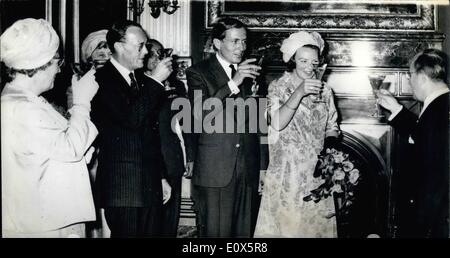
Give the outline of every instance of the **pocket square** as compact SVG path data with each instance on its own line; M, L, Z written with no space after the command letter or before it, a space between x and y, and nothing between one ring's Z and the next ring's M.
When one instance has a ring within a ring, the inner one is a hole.
M415 143L412 137L410 136L409 135L408 141L410 144L414 144Z

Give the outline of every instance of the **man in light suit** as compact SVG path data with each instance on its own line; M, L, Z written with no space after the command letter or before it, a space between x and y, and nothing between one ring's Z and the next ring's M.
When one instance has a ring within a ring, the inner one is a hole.
M120 21L115 23L107 33L107 43L112 52L112 57L102 68L98 69L95 75L100 88L93 101L92 118L99 130L98 145L100 149L98 157L97 177L95 183L95 197L98 205L105 210L105 217L111 232L111 237L145 237L160 236L161 213L163 202L167 202L170 197L170 187L165 179L165 168L161 152L157 120L158 116L156 105L149 84L143 84L142 74L135 70L143 67L143 59L148 52L146 48L147 35L139 24L129 21ZM171 58L162 60L161 70L157 80L165 80L171 72Z
M398 103L396 99L386 90L381 90L378 96L380 105L391 111L390 123L400 135L404 135L409 139L411 155L406 162L411 163L406 174L398 184L400 193L404 198L400 199L398 205L403 208L399 233L399 237L419 237L448 238L449 196L449 151L448 147L449 103L449 90L446 81L448 69L448 58L442 51L434 49L426 49L415 56L410 64L409 75L414 98L424 105L418 117Z
M193 110L194 124L201 124L221 125L218 131L209 132L203 128L201 132L195 131L187 146L187 152L188 160L194 160L193 167L193 200L198 219L199 237L251 237L254 230L258 206L258 189L260 166L260 147L259 134L248 131L248 112L245 117L245 132L239 133L236 129L236 125L239 119L236 115L236 107L226 105L226 100L247 99L251 93L251 88L245 82L244 78L256 78L259 74L260 67L252 64L256 59L242 60L246 49L247 33L246 26L239 21L231 18L225 18L218 21L214 26L211 33L212 42L216 52L214 56L202 61L187 69L188 94ZM214 100L224 105L210 110L200 110L194 108L209 100ZM230 124L233 129L231 132L226 130ZM230 115L231 119L225 119Z

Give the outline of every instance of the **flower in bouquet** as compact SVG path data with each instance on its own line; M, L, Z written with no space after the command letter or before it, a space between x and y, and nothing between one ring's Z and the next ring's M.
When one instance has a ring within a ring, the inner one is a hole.
M347 211L355 199L354 192L356 186L361 178L359 170L356 168L355 163L351 161L348 154L333 148L328 148L320 154L316 168L314 172L314 177L320 177L323 181L320 186L310 192L311 193L303 198L304 201L311 201L318 202L336 194L342 196L342 206L339 211Z

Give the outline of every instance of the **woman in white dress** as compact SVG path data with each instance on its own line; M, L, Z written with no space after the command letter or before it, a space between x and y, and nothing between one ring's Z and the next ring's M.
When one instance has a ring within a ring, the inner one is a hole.
M302 199L323 182L320 178L312 177L320 153L324 146L325 139L339 137L339 128L337 122L337 113L331 89L316 77L324 42L319 34L315 32L300 31L292 34L284 40L280 50L283 54L283 60L293 69L271 83L268 90L268 98L267 117L270 125L268 133L269 141L269 166L266 173L261 204L254 237L336 237L336 219L331 216L335 213L333 198L329 198L316 203L311 201L307 203ZM321 102L316 101L320 94Z
M88 73L73 85L73 107L69 110L70 120L64 117L53 108L41 95L53 88L55 76L59 72L63 60L59 55L59 39L56 32L46 20L29 18L17 21L0 36L1 47L0 56L7 69L11 81L6 84L1 93L1 160L2 206L2 237L47 237L85 237L85 222L95 220L95 210L85 155L98 133L97 129L90 120L90 102L98 90L93 71Z

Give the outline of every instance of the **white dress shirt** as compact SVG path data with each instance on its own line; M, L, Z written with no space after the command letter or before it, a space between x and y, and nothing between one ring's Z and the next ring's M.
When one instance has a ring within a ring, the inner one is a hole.
M131 85L131 79L129 75L131 73L135 74L134 73L134 71L131 71L127 69L127 68L122 65L112 57L111 56L110 60L112 64L119 72L129 85Z
M217 53L216 52L216 56L219 62L227 74L230 79L228 83L228 86L231 92L230 96L231 95L240 93L240 89L232 79L232 75L231 77L232 71L230 67L230 63L224 59ZM234 67L237 72L237 64L232 64Z

